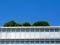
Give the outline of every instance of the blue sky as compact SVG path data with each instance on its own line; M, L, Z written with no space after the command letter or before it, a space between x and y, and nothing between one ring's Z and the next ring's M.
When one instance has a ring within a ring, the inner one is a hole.
M49 22L51 26L60 26L60 0L0 0L0 26L1 26L6 22L11 21L9 20L14 20L19 23L30 22L31 24L37 21L41 20L48 21Z

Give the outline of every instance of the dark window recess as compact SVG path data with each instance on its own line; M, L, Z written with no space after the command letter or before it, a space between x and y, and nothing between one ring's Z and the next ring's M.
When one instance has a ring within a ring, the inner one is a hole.
M59 28L55 28L55 32L59 32L60 30Z
M49 29L47 28L43 29L46 31L44 32L49 32Z
M52 28L51 27L50 32L54 32L54 29Z

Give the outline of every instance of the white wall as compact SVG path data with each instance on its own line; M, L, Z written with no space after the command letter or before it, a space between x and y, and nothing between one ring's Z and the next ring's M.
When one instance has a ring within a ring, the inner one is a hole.
M15 38L20 39L25 39L23 38L27 39L31 38L29 39L34 38L41 38L39 39L44 38L60 38L60 32L6 32L8 33L4 32L1 32L0 34L0 38L3 39L7 39L5 38L10 39L17 39Z

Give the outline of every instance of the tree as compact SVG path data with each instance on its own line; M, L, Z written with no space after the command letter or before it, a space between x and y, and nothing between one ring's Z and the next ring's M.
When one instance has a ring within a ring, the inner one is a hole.
M30 26L32 25L28 22L26 22L22 24L24 25L22 26Z
M50 24L46 21L39 21L35 22L32 26L50 26Z
M10 21L4 24L5 27L12 26L21 26L21 24L19 24L12 20L13 21Z
M22 26L22 24L18 24L17 22L16 26Z
M12 26L10 27L15 26L50 26L50 24L46 21L38 21L32 24L32 25L28 22L26 22L22 24L17 23L13 20L8 22L7 22L3 25L6 27L10 26L8 27Z

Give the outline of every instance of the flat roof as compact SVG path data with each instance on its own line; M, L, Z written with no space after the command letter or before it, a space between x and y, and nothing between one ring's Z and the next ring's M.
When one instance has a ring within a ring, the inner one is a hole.
M19 26L15 27L1 27L0 25L0 28L60 28L60 26L23 26L17 27Z

